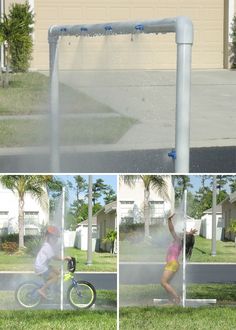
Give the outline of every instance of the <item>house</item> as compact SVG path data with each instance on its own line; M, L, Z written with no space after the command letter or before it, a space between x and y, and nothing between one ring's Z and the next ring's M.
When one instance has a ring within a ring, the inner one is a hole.
M229 48L231 25L232 19L235 12L235 0L165 0L127 1L111 0L93 1L95 0L79 1L70 0L64 1L60 0L56 2L52 0L28 0L35 14L34 48L33 59L31 66L32 70L49 70L49 60L47 34L49 26L60 24L87 24L117 21L139 21L151 19L158 19L182 15L190 17L193 21L195 32L193 52L193 68L200 69L217 69L228 68ZM130 42L130 36L119 36L115 39L109 40L109 46L104 48L105 44L101 38L93 38L93 42L84 42L78 49L78 42L75 42L75 38L65 39L61 43L65 50L60 60L60 68L65 69L71 69L72 63L76 69L90 70L97 69L98 57L101 70L120 69L124 70L146 69L151 70L176 68L176 51L174 35L150 35L138 39L144 42L143 46ZM21 3L26 0L1 0L1 12L7 12L10 3L15 2ZM75 64L76 56L79 60Z
M229 227L231 222L234 220L236 220L236 192L235 192L231 194L222 202L222 214L224 221L226 230L224 236L226 239L233 240L235 239L235 234L227 232L227 228Z
M18 232L18 213L19 211L18 198L17 194L12 192L11 190L7 189L0 185L0 234L9 234ZM33 235L38 234L42 226L46 225L49 221L49 207L44 207L40 204L38 200L34 198L30 193L26 193L25 197L24 212L24 225L25 235ZM46 204L49 205L49 203Z
M144 222L144 189L142 180L138 179L135 184L135 186L130 186L125 184L123 180L120 180L119 193L119 224L135 224ZM165 221L163 220L173 207L174 202L170 202L174 200L174 188L173 188L171 176L164 176L167 184L167 192L170 200L164 200L162 196L154 189L150 189L149 203L150 221L150 225L161 224Z
M212 208L205 210L202 217L201 218L202 222L201 223L200 235L208 239L212 239ZM224 238L224 232L225 224L224 220L222 216L222 205L220 204L219 203L216 207L216 239L219 240L223 240Z
M116 215L117 207L117 201L114 201L104 206L101 210L96 213L97 221L97 226L98 242L97 249L104 251L110 252L111 248L111 243L108 242L104 243L103 240L106 236L108 232L112 230L117 231L117 213ZM115 247L114 251L115 253L117 252L116 241L115 243Z
M77 227L76 230L76 234L74 242L74 246L78 248L79 249L87 251L88 245L88 220L83 220L85 221L80 222ZM92 217L92 251L95 251L95 249L97 238L97 219L96 215Z

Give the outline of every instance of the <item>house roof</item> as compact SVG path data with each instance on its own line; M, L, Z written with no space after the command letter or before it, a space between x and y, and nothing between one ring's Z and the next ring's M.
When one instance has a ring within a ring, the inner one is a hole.
M98 217L94 216L92 218L92 225L97 225L97 218ZM87 219L83 221L78 224L78 226L83 225L88 225L88 219Z
M216 213L222 213L222 206L223 205L220 204L216 205ZM206 210L202 213L204 214L208 213L212 213L212 208L210 208Z
M117 201L114 201L110 203L105 205L103 208L98 211L95 215L96 216L102 212L105 212L103 213L108 214L112 212L116 211L117 207Z

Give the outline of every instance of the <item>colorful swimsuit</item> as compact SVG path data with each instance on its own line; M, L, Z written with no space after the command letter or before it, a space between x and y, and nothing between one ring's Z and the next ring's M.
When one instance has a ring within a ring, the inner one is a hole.
M167 270L174 272L177 272L179 267L179 264L178 259L180 254L182 250L182 245L181 241L174 240L172 243L168 248L166 260L167 262L164 269Z

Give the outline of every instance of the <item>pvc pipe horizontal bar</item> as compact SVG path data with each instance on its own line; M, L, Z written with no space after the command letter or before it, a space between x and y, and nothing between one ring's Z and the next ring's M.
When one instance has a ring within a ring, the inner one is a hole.
M48 33L49 42L53 42L53 39L57 39L61 36L99 36L106 35L107 31L111 35L123 34L156 33L176 33L176 43L184 43L193 44L193 32L192 23L190 19L184 16L180 16L175 18L169 18L157 20L152 20L137 22L139 21L131 21L93 24L65 25L50 26Z

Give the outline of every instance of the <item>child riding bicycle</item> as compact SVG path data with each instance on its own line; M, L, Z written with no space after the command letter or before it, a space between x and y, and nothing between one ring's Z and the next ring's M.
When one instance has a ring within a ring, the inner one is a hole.
M38 290L39 295L46 299L47 299L46 291L50 286L58 281L60 273L57 269L50 264L52 259L57 260L61 260L66 261L71 260L71 256L67 256L63 259L57 254L56 247L58 240L60 236L60 232L56 226L48 226L46 233L45 241L42 246L36 257L34 268L35 268L35 273L43 278L45 282L43 286Z

